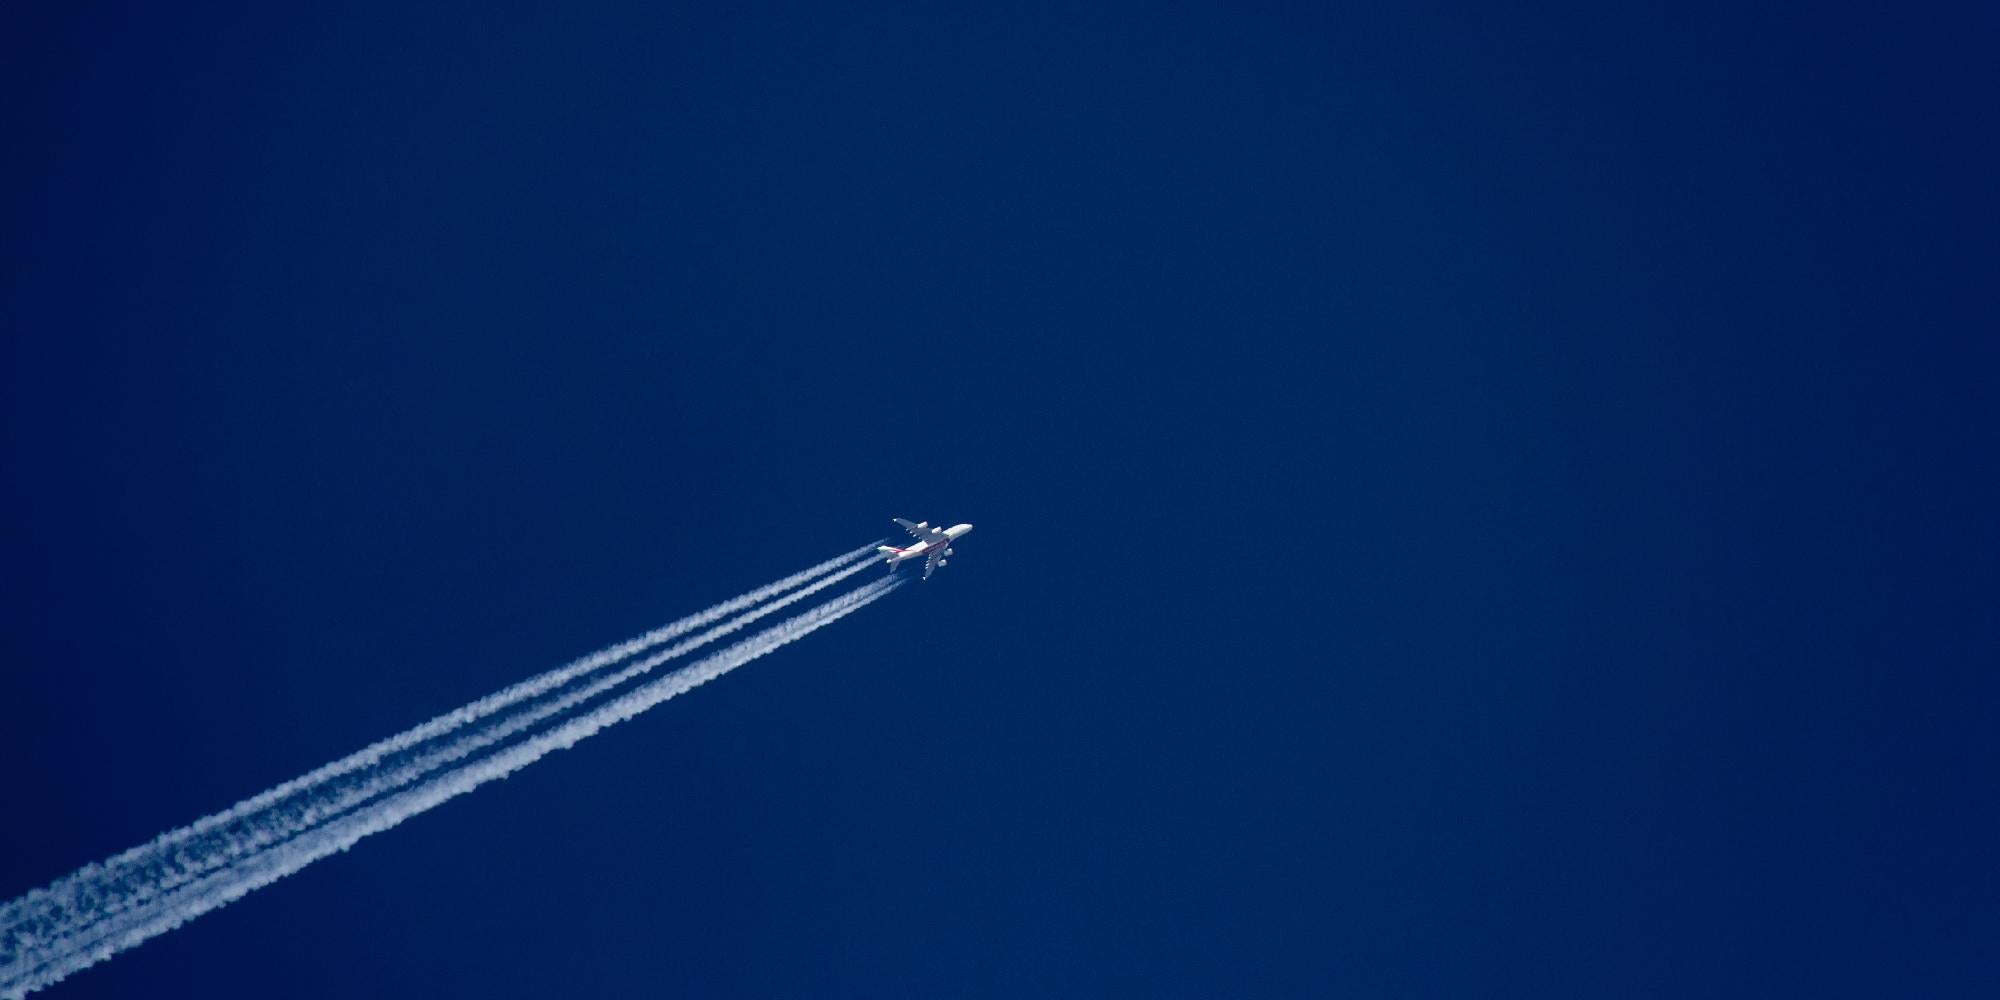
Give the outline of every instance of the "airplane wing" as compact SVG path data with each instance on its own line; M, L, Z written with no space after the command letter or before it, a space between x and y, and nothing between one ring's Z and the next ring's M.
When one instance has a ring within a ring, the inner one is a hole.
M941 547L930 550L925 565L923 579L927 580L936 567L943 561L942 557L945 550Z
M919 540L936 541L940 540L943 534L942 530L928 525L928 522L913 523L901 518L891 518L911 535Z

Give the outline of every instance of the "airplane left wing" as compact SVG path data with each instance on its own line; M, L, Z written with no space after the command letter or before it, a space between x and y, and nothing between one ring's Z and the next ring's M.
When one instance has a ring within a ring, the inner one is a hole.
M927 580L938 565L942 562L945 550L941 547L930 550L925 565L923 579Z

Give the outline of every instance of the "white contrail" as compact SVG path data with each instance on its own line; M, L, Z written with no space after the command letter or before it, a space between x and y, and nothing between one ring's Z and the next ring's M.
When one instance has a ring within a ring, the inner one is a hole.
M143 900L124 898L114 888L162 867L175 870L193 863L178 846L268 810L276 804L382 762L388 758L565 685L577 679L771 598L874 553L871 543L794 574L488 695L202 819L99 863L90 864L44 888L34 890L0 907L0 960L6 959L10 938L26 930L41 936L65 931ZM151 886L154 880L142 877L136 884Z
M166 895L95 928L94 940L54 953L25 948L14 964L0 968L0 996L20 997L236 899L372 835L524 767L559 749L563 749L798 639L882 597L903 581L890 577L855 589L566 721L545 732L353 812Z
M92 925L300 833L351 808L530 729L538 723L567 712L664 664L874 567L874 563L862 563L834 573L659 652L638 659L575 689L457 738L435 740L407 762L375 772L358 771L358 783L326 782L289 803L250 816L239 825L195 840L168 858L128 874L129 880L103 880L86 895L104 902L73 907L56 919L33 928L42 948L57 948L69 937L89 933Z

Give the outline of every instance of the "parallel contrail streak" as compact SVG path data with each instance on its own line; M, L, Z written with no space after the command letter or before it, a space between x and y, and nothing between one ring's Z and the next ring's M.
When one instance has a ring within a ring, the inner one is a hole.
M57 948L68 937L88 932L93 924L295 835L372 798L408 784L433 771L528 730L541 721L560 715L666 663L874 567L872 562L851 566L741 615L554 698L456 739L436 739L442 749L423 748L416 758L377 775L361 772L365 779L356 784L326 783L295 801L247 818L241 831L223 831L185 847L169 861L147 867L132 884L105 882L100 893L123 899L121 904L74 911L66 920L37 929L44 948Z
M379 765L385 758L421 745L622 660L750 607L874 553L871 543L784 578L488 695L317 769L99 863L90 864L44 888L34 890L0 906L0 959L7 957L10 933L59 933L143 901L121 895L114 888L163 867L186 867L191 861L179 846L260 813L285 800L320 788L347 775Z
M802 637L879 599L903 581L891 578L862 586L557 725L547 731L358 810L161 897L136 910L104 922L92 939L55 953L25 953L9 967L0 968L0 996L19 997L230 902L372 835L522 768L559 749L563 749Z

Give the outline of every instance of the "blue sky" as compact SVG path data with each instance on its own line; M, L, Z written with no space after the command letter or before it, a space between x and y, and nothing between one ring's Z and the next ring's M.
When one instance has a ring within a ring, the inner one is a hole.
M10 897L512 681L891 531L889 516L979 524L948 569L779 654L72 979L49 996L205 995L1176 996L1990 996L1999 985L1994 758L1996 353L1991 305L1993 14L1963 10L1670 11L1104 5L968 13L891 7L532 10L406 3L345 11L57 9L6 14L13 170L6 238L6 635L0 648L0 896Z

